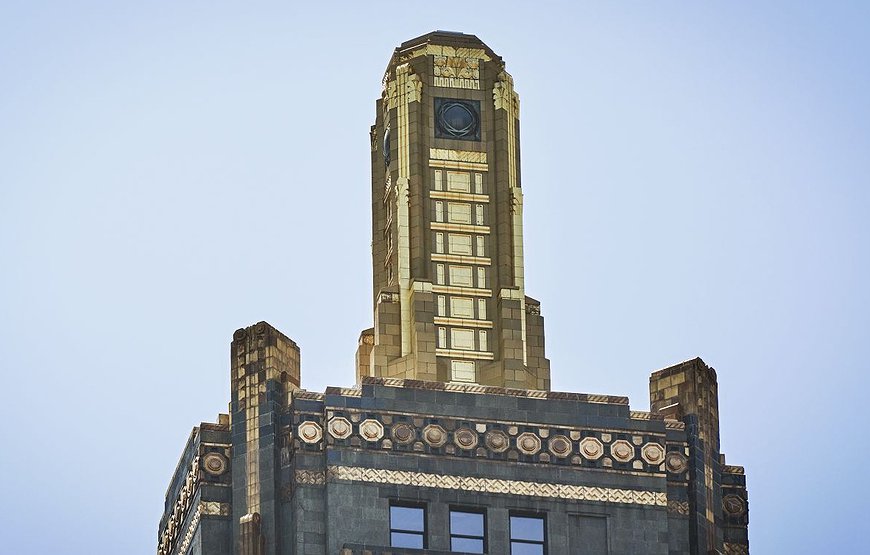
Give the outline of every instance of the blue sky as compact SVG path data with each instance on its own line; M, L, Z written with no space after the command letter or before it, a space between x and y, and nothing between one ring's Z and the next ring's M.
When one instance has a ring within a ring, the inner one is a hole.
M9 554L154 554L163 494L190 428L225 411L229 398L228 346L233 330L265 319L301 344L303 386L311 390L354 382L354 348L359 331L370 326L369 133L383 70L395 45L436 28L477 34L505 59L521 96L527 292L542 301L555 390L629 395L634 409L646 410L649 372L698 355L719 371L722 445L730 463L746 465L750 492L752 549L757 553L854 553L863 550L869 488L863 476L868 379L870 151L870 5L863 2L354 3L228 2L50 2L8 0L0 6L0 365L3 379L0 540Z

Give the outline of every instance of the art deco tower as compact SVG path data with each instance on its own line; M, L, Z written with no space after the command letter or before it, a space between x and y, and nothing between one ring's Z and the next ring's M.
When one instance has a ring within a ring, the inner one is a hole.
M357 386L327 388L323 393L304 390L298 344L264 321L235 331L230 347L231 397L228 414L193 428L170 482L158 531L157 555L377 555L453 553L612 555L748 555L749 505L744 468L727 464L719 443L718 373L697 358L654 372L649 380L651 412L631 410L627 397L551 391L539 303L525 295L523 278L522 195L520 184L518 100L502 60L473 35L437 32L401 44L389 62L372 132L373 282L374 327L362 333L357 354Z
M543 322L539 302L525 295L522 227L523 199L520 174L519 100L502 59L474 35L437 31L406 42L396 49L384 75L382 96L377 102L376 120L371 130L372 158L372 235L374 328L362 332L357 358L357 377L407 378L443 382L471 382L483 385L544 390L550 389L549 361L545 358Z

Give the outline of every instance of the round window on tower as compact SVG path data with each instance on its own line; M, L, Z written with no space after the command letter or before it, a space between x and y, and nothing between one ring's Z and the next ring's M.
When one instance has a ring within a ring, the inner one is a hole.
M384 132L383 141L383 153L385 166L389 166L391 160L390 143L390 127L387 127Z
M436 125L435 134L436 138L444 138L480 141L480 101L435 98L435 121Z

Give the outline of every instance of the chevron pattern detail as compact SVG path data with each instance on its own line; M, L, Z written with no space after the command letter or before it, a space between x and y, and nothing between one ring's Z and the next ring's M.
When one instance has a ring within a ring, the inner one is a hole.
M679 501L669 500L667 504L668 512L684 516L689 516L689 505L687 501Z
M326 473L322 471L310 470L296 470L295 475L295 480L298 485L324 485L326 481Z
M400 485L501 494L520 495L571 500L667 507L667 497L665 493L641 490L633 490L565 484L560 484L462 476L455 476L407 471L341 466L329 466L327 472L327 480L335 480Z

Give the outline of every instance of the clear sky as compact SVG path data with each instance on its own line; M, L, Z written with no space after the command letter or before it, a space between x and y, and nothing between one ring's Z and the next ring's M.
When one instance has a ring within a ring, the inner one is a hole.
M630 395L633 409L646 410L649 372L698 355L719 371L722 448L729 463L747 466L753 553L863 553L868 519L867 418L870 239L870 2L377 2L69 1L5 0L0 7L0 349L3 392L0 408L0 545L7 554L153 554L166 486L192 426L226 412L229 399L229 342L235 329L266 319L301 345L303 387L312 390L354 382L353 356L359 331L371 325L369 133L383 70L398 43L437 28L476 34L505 59L521 98L527 293L542 301L554 390Z

